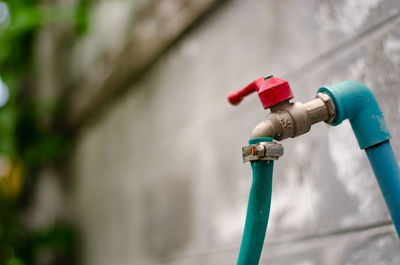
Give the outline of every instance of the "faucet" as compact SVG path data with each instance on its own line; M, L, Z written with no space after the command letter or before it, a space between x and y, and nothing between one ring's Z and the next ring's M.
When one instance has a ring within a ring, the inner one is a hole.
M272 76L258 78L241 90L230 92L228 96L229 102L234 105L239 104L245 96L257 91L264 109L271 109L268 119L258 124L254 129L252 134L252 138L271 137L279 141L290 137L292 138L307 133L310 129L312 125L322 121L329 123L335 118L335 107L330 97L326 94L322 93L318 93L315 99L305 103L297 102L291 103L290 101L293 97L291 89L287 81Z
M250 192L244 231L237 264L242 265L257 265L259 261L265 236L268 221L271 198L273 163L283 155L283 146L272 139L280 141L289 138L293 138L306 133L310 130L312 125L322 121L334 126L341 124L345 119L349 120L359 145L366 153L390 213L399 238L400 236L400 171L399 166L389 141L391 137L388 128L378 104L370 89L361 83L354 81L347 81L331 86L324 86L317 91L316 98L306 103L296 102L292 103L293 94L287 81L273 76L269 76L256 79L241 90L233 91L228 94L228 100L232 105L237 105L249 94L257 92L264 109L271 109L268 117L254 128L248 145L242 148L243 162L251 161L253 180Z

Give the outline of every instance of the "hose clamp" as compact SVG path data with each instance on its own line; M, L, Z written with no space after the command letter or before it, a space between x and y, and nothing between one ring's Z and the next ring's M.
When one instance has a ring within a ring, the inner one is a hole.
M259 143L250 145L242 147L243 164L244 163L249 161L264 160L278 160L280 156L282 156L284 152L283 149L282 145L274 142L261 142Z

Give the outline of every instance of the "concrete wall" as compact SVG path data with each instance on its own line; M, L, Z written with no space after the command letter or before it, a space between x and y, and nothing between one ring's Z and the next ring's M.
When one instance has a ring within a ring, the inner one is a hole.
M393 137L391 142L398 157L400 152L400 3L395 0L357 0L339 1L317 0L260 1L232 0L222 4L171 48L140 78L93 120L80 130L71 159L73 189L70 196L75 219L84 233L82 263L87 265L160 264L235 264L240 244L251 180L250 165L241 162L241 146L245 145L254 126L266 116L256 95L247 98L237 107L230 106L225 99L228 91L240 88L259 76L273 74L289 81L296 100L304 101L314 98L319 87L350 79L361 81L371 87L381 105ZM400 245L375 179L364 153L359 148L349 125L346 121L337 128L318 123L307 135L283 141L285 155L275 164L272 206L261 264L400 264Z

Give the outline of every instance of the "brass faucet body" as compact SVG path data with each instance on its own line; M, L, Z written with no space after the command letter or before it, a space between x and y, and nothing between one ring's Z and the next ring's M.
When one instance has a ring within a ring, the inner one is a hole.
M271 137L279 141L288 138L293 138L308 132L313 124L323 121L329 123L335 118L335 108L331 98L327 95L322 93L318 93L315 99L306 103L296 102L292 103L287 100L270 107L271 112L268 116L268 119L258 124L253 131L252 138Z

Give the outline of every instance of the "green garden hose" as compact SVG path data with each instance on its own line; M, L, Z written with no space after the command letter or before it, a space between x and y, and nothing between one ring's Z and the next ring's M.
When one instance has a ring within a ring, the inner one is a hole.
M252 161L251 164L253 175L253 180L250 192L246 217L245 226L240 249L237 265L258 265L264 241L269 215L271 199L273 166L273 160L259 160L257 161ZM269 137L257 138L249 140L249 144L254 144L262 142L272 142L273 138Z

